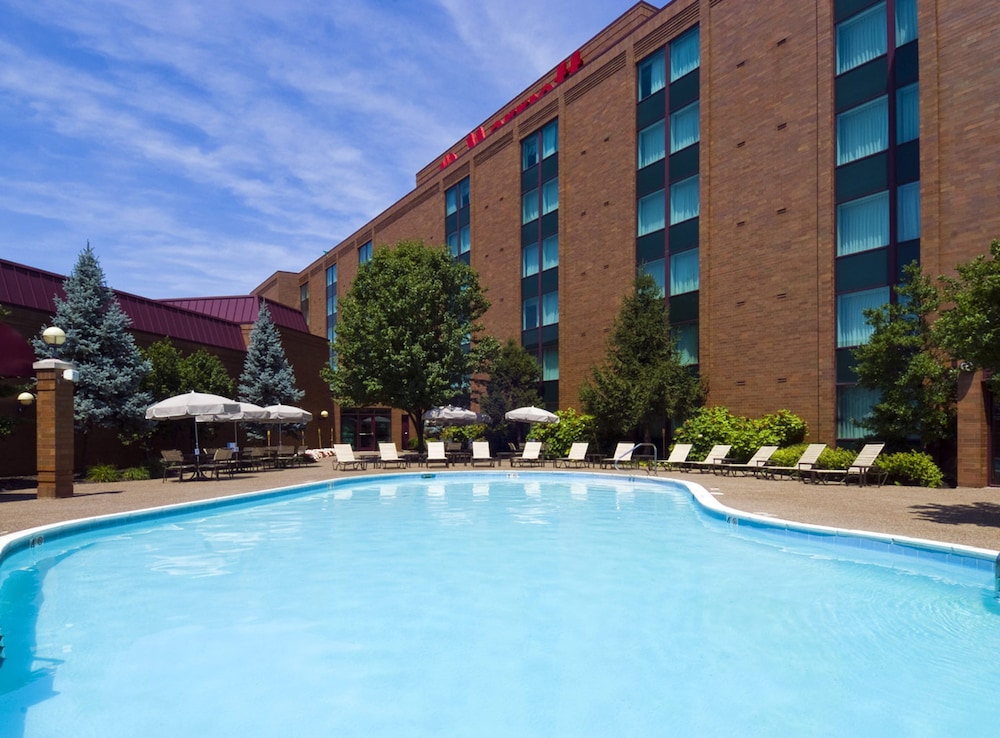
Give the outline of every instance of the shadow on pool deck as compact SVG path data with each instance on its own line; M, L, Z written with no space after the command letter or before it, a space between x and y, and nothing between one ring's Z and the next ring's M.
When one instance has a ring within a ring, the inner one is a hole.
M1000 528L1000 504L988 502L978 502L970 504L944 504L940 503L916 505L912 508L920 518L937 523L948 525L972 525L995 528Z

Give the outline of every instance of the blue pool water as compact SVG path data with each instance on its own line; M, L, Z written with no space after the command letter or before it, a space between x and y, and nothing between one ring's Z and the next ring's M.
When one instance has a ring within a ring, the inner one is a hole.
M704 512L682 485L588 475L479 473L356 478L246 504L167 515L70 535L46 535L0 563L0 625L6 657L0 668L0 736L120 736L745 736L994 735L1000 714L1000 613L988 568L942 563L937 556L904 556L827 537L787 535Z

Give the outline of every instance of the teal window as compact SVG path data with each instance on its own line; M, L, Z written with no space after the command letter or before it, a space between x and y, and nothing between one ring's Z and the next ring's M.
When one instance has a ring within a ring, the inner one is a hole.
M637 70L638 86L638 101L643 100L666 87L665 53L662 49L639 62Z
M887 23L885 2L883 2L836 25L836 73L840 74L887 53Z
M542 294L542 325L552 325L558 323L559 319L558 300L558 290Z
M542 183L542 214L544 215L554 211L559 208L559 194L558 177Z
M646 274L652 277L658 288L658 293L661 298L665 295L665 259L661 258L645 262L640 265L640 273Z
M699 290L700 285L699 274L699 249L695 248L690 250L670 255L670 295L674 296Z
M920 183L918 181L897 187L897 240L901 242L920 238Z
M538 189L536 188L527 192L522 195L522 224L528 223L538 218L539 214Z
M541 132L542 154L542 160L547 158L558 152L558 120L553 120L542 128Z
M373 253L373 246L372 241L369 241L358 248L358 252L359 266L367 263L372 259Z
M524 300L522 304L522 330L532 330L539 326L539 319L538 312L539 302L537 297L532 297Z
M665 158L665 120L660 120L638 133L638 168L642 168Z
M522 141L522 170L526 170L536 165L539 161L538 154L538 141L537 136L531 136Z
M840 204L837 208L837 256L844 256L889 245L889 198L887 190L879 193Z
M670 224L673 225L697 217L700 211L699 176L696 175L671 185L670 190Z
M522 248L522 277L526 277L534 275L539 272L539 251L537 243L532 243Z
M698 68L700 64L699 35L699 29L695 28L676 39L670 44L670 81L673 82Z
M559 238L557 233L544 239L542 243L542 269L545 270L558 266L559 260L559 254L558 252Z
M678 351L680 363L686 366L694 365L699 363L699 327L698 323L687 323L673 326L672 330L677 351Z
M837 165L841 165L884 151L888 148L888 101L886 95L846 111L837 116Z
M857 439L866 437L870 432L858 423L863 420L871 414L872 409L879 399L879 394L876 390L872 390L857 386L840 386L837 392L837 439Z
M854 292L837 295L837 347L841 348L858 346L866 343L870 337L873 330L864 315L864 310L880 308L890 301L889 286Z
M918 38L917 27L917 0L895 0L895 42L897 47L914 40Z
M638 202L637 214L638 226L637 235L642 236L665 228L665 206L664 191L660 190L642 198Z
M896 90L896 143L900 144L919 138L919 84L915 83Z
M699 120L700 116L700 102L697 101L671 114L670 119L670 152L674 153L699 142L700 138Z
M542 377L543 381L559 380L559 353L557 347L543 349L542 360Z

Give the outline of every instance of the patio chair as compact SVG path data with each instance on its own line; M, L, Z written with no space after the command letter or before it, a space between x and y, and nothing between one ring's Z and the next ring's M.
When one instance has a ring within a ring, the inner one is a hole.
M348 444L334 444L334 452L335 454L333 463L334 469L341 470L345 470L349 469L356 470L364 470L366 465L364 460L355 458L352 447Z
M616 467L616 465L627 466L636 466L632 460L632 455L636 444L629 442L618 442L613 456L601 460L601 468Z
M686 444L678 443L673 446L668 457L660 461L658 465L668 470L681 467L686 463L688 456L693 448L693 444Z
M527 441L524 449L519 456L511 457L510 462L511 466L544 466L545 461L544 457L540 455L542 450L542 443L539 441Z
M765 466L765 473L769 474L771 478L775 478L777 474L787 474L794 478L804 479L807 474L815 467L819 457L826 448L826 443L818 443L814 444L810 444L803 452L795 466L778 466L769 464Z
M683 467L690 469L697 469L700 471L717 471L725 461L731 449L731 445L724 445L720 444L714 446L708 453L704 460L696 461L689 460L683 463Z
M859 486L867 486L869 474L873 474L879 487L883 484L888 475L877 467L875 461L884 448L885 443L871 443L864 446L850 466L846 469L812 469L809 474L810 478L814 481L826 483L831 480L848 484L852 477L857 477Z
M384 468L388 468L389 465L393 465L397 468L409 467L409 462L404 458L400 457L394 443L392 442L379 442L379 451L380 457L377 464Z
M474 467L480 464L487 465L491 467L495 466L496 460L491 454L488 441L474 441L471 462L472 466Z
M779 449L777 445L761 446L752 456L750 459L743 463L732 463L724 461L720 466L720 471L724 474L733 474L742 473L744 476L752 474L757 477L761 469L765 468L766 463L773 453Z
M586 457L589 446L589 442L574 442L571 447L569 453L566 457L553 460L556 468L560 466L569 467L581 467L588 464Z
M214 451L211 459L201 465L202 472L207 474L219 480L221 472L227 472L231 478L236 470L235 460L235 454L231 449L225 448L219 448Z
M167 449L161 451L163 467L163 475L161 481L164 483L169 475L177 473L178 481L183 481L183 476L186 472L194 470L194 465L186 462L182 452L177 449Z
M446 453L444 442L438 441L428 441L426 445L427 447L427 454L424 464L429 467L432 464L442 464L447 468L451 463Z
M264 470L265 468L274 466L274 457L270 448L261 446L256 446L249 449L248 465L253 468Z

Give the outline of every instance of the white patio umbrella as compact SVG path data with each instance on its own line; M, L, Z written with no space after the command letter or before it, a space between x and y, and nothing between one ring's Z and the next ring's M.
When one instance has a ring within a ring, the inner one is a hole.
M217 395L197 392L190 392L168 398L147 407L145 414L146 419L159 420L173 420L190 418L195 420L195 449L196 461L200 452L197 421L198 416L210 415L231 414L239 411L239 402Z
M282 423L305 423L311 421L313 417L312 413L298 407L282 404L276 404L267 406L263 408L267 413L267 418L261 422L277 422L279 425L279 432L278 445L281 446Z
M424 421L431 425L468 425L478 423L489 422L488 416L471 410L455 406L449 405L432 408L424 414Z
M247 421L266 422L268 419L268 411L264 408L252 403L239 401L239 411L235 413L220 413L199 415L195 418L198 423L209 422L232 421L234 425L234 440L237 446L239 446L237 425L238 421Z
M527 406L508 411L505 415L506 420L531 423L558 423L559 419L557 415L543 409L532 406Z

